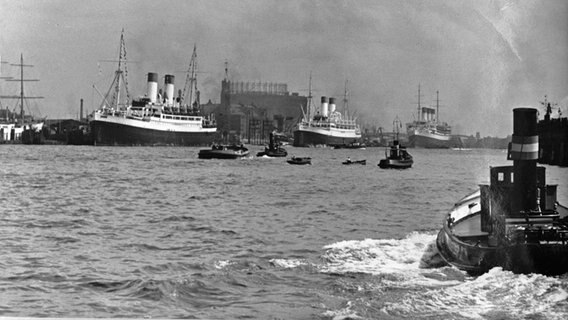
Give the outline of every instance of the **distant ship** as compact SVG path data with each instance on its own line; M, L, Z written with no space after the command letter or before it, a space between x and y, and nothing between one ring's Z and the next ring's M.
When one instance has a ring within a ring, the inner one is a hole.
M321 97L321 105L319 109L314 112L311 105L312 98L311 93L311 76L310 79L310 91L308 99L307 111L302 110L303 117L294 133L294 137L293 146L302 147L323 145L328 146L346 145L354 143L359 143L361 138L361 131L355 120L344 116L336 110L335 98L330 97L328 103L328 98L324 96ZM347 88L344 99L345 109L347 105Z
M124 41L123 33L121 39L118 67L112 84L99 109L94 112L93 119L90 123L95 145L159 145L188 146L211 145L216 136L216 123L201 114L196 81L196 48L194 48L183 92L178 89L178 97L174 93L174 76L166 74L165 79L164 90L158 91L158 73L148 72L147 83L147 92L145 96L131 102L128 91L126 78L126 51ZM121 95L121 86L125 86L126 99L123 103L119 99Z
M418 91L418 108L417 119L411 123L407 123L408 147L427 148L450 148L451 132L451 126L446 123L439 122L438 112L439 106L438 92L437 91L436 108L426 107L421 106L420 101L420 85Z
M32 67L32 65L24 64L23 55L22 53L20 59L20 64L10 64L13 66L20 67L20 79L14 79L11 77L0 77L2 79L9 81L20 82L20 95L1 95L0 98L5 99L19 99L20 111L19 119L9 112L8 108L2 110L4 117L0 121L0 143L4 143L8 142L13 143L36 144L43 144L44 140L43 130L44 126L44 119L37 120L30 116L26 116L24 112L24 105L26 100L31 99L43 99L43 97L37 96L26 96L24 93L24 82L29 81L40 81L36 79L24 79L23 67ZM3 63L0 58L0 64Z

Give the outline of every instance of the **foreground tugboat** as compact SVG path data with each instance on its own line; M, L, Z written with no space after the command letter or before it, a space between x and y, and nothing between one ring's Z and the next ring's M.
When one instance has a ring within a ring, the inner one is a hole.
M519 108L514 110L514 131L509 150L508 159L513 161L513 166L490 167L490 185L481 185L479 191L460 200L449 213L437 238L437 247L443 259L450 264L471 274L482 274L495 266L517 273L538 273L546 275L560 275L568 272L568 208L562 206L556 202L556 185L545 185L545 168L536 166L538 156L537 109Z

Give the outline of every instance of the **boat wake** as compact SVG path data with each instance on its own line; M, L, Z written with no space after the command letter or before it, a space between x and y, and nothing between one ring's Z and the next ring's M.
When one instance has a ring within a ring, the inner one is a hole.
M398 287L437 287L457 284L465 278L465 274L448 267L440 268L447 265L438 257L435 245L435 234L413 233L402 239L372 239L343 241L323 247L327 250L323 255L323 259L326 263L319 267L321 272L335 274L361 273L385 276L393 281L390 285Z
M314 289L321 302L320 316L326 319L339 319L378 318L411 318L448 319L564 319L568 308L568 274L558 277L549 277L538 274L515 274L497 267L478 277L471 277L465 272L445 264L438 256L434 234L414 232L401 239L372 239L340 241L323 247L323 251L315 262L307 256L290 258L272 258L263 262L257 261L260 265L228 260L218 261L215 267L226 272L232 270L247 270L246 274L267 270L301 281L314 278L315 273L324 276L326 286Z
M383 310L387 314L400 316L419 313L425 316L450 315L464 319L564 319L568 308L568 296L566 282L556 278L536 274L520 275L499 268L495 268L476 278L467 278L457 285L407 293L398 302L386 304Z
M549 277L537 274L521 275L495 268L478 277L472 277L457 269L446 265L438 256L435 244L435 234L413 233L402 239L372 239L343 241L326 246L323 256L324 263L319 268L321 272L347 276L359 274L371 274L371 278L366 277L362 283L372 283L373 293L368 294L383 302L368 301L365 306L353 307L357 314L364 314L369 305L387 315L397 317L407 317L420 314L427 318L450 317L460 319L564 319L568 308L568 274L561 277Z

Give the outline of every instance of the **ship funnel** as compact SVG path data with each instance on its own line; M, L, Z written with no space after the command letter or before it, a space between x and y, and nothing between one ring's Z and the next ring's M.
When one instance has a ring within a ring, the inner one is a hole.
M323 117L327 117L328 115L328 102L327 97L323 96L321 98L321 114Z
M335 98L331 97L329 99L329 113L330 115L334 113L336 109Z
M165 92L166 104L168 105L172 105L174 100L174 79L175 79L174 75L165 75Z
M150 100L150 102L155 103L156 101L158 90L158 75L159 74L150 72L147 77L147 96Z
M517 108L513 110L514 116L512 141L509 145L508 159L513 161L513 178L514 182L513 193L513 200L513 212L534 210L538 207L537 200L537 164L539 149L537 127L538 119L537 110L532 108Z

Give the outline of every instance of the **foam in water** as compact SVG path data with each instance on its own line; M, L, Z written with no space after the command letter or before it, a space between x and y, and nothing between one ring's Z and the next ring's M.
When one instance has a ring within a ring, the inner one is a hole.
M230 265L234 264L235 263L229 260L220 260L215 263L215 268L218 269L223 269Z
M520 275L505 271L500 268L494 268L488 272L476 278L467 278L455 285L428 289L423 291L409 292L399 301L395 303L387 303L383 310L386 314L406 315L415 314L419 312L425 316L443 315L453 315L469 319L517 319L521 318L564 319L568 310L568 295L565 289L561 287L561 283L559 279L536 274Z
M433 258L436 254L434 242L436 235L421 233L412 233L403 239L372 239L343 241L326 246L323 258L326 263L320 266L320 271L327 273L366 273L376 275L389 275L389 278L394 279L397 287L406 287L451 285L457 276L459 280L464 277L463 272L454 273L449 278L447 273L434 269L425 269L431 268L430 264L433 260L436 264L441 264Z
M298 259L271 259L270 261L274 266L287 269L294 268L308 264L307 261Z
M413 233L402 239L372 239L343 241L326 246L323 256L325 263L318 267L321 272L338 274L357 273L365 273L373 275L381 275L381 286L407 289L401 297L395 301L388 301L379 309L390 316L402 317L420 314L427 317L447 316L468 319L564 319L568 311L568 294L561 279L537 274L521 275L495 268L477 278L471 277L459 270L443 264L438 265L434 234ZM346 310L339 310L331 316L342 316Z
M357 315L352 309L352 305L351 301L349 301L346 307L342 309L333 311L329 310L323 313L323 316L328 317L334 320L342 320L359 319L363 319L363 318Z

